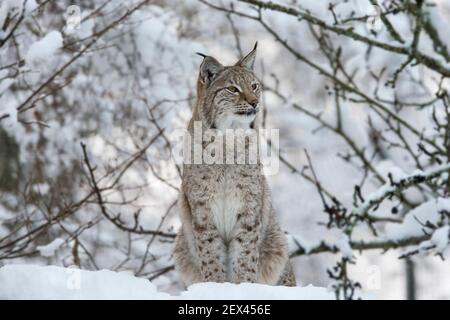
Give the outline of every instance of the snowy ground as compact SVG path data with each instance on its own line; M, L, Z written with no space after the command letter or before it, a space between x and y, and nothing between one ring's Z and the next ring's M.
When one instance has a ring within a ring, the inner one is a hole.
M71 268L66 268L51 266L17 265L6 265L0 269L0 299L237 299L241 300L250 299L315 299L319 300L334 299L334 294L325 288L311 286L301 287L279 287L248 283L237 285L229 283L220 284L216 283L202 283L193 285L178 295L171 295L157 290L156 286L145 279L135 277L123 272L115 272L107 270L95 271L88 271Z

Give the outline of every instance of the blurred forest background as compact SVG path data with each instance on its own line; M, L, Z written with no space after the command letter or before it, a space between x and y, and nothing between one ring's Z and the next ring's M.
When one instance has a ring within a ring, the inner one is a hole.
M210 54L226 64L234 61L258 42L256 73L264 86L265 127L280 129L279 153L280 171L269 177L274 206L290 241L293 262L299 285L329 286L341 298L354 298L359 290L371 297L393 299L450 299L449 255L450 171L450 3L445 0L286 0L273 2L253 0L230 1L224 0L125 0L0 0L0 266L15 263L74 266L89 270L106 269L128 272L153 282L162 290L174 293L182 289L171 255L174 235L178 227L177 198L181 170L172 153L179 137L174 133L187 125L195 98L195 86L200 58L195 52Z

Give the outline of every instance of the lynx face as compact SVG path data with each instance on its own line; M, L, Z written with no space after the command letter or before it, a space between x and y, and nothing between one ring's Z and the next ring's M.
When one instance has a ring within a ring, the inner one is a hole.
M257 114L261 109L260 105L261 85L259 81L253 73L253 67L256 51L256 44L255 48L245 57L232 66L222 66L216 59L206 56L200 68L200 79L205 88L204 92L205 96L203 108L203 116L211 128L216 128L221 130L228 129L246 129L250 128Z

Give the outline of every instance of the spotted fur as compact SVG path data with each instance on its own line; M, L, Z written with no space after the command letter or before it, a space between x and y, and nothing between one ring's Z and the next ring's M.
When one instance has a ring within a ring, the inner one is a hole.
M180 198L180 214L182 225L176 239L174 254L176 268L185 284L208 281L241 283L246 282L295 286L295 279L289 260L286 239L278 224L271 202L271 198L266 179L262 172L262 166L258 158L255 163L233 164L184 164ZM257 130L261 106L260 103L261 85L252 71L256 52L256 44L254 49L245 57L232 66L223 66L214 58L206 56L200 67L197 89L197 100L188 129L192 135L195 121L200 121L203 130L214 129L221 131L228 129L253 129ZM202 141L202 149L210 148L214 143L218 144L216 150L221 150L223 142L211 141ZM250 143L245 139L244 151L248 153Z

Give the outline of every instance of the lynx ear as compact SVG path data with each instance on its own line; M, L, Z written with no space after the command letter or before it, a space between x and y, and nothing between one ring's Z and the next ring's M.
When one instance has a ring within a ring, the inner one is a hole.
M244 67L248 69L253 70L256 55L257 43L256 41L253 50L235 64L238 66Z
M222 64L219 63L215 58L198 53L200 55L204 57L204 59L201 65L200 66L200 77L201 81L207 85L209 85L216 77L223 68Z

